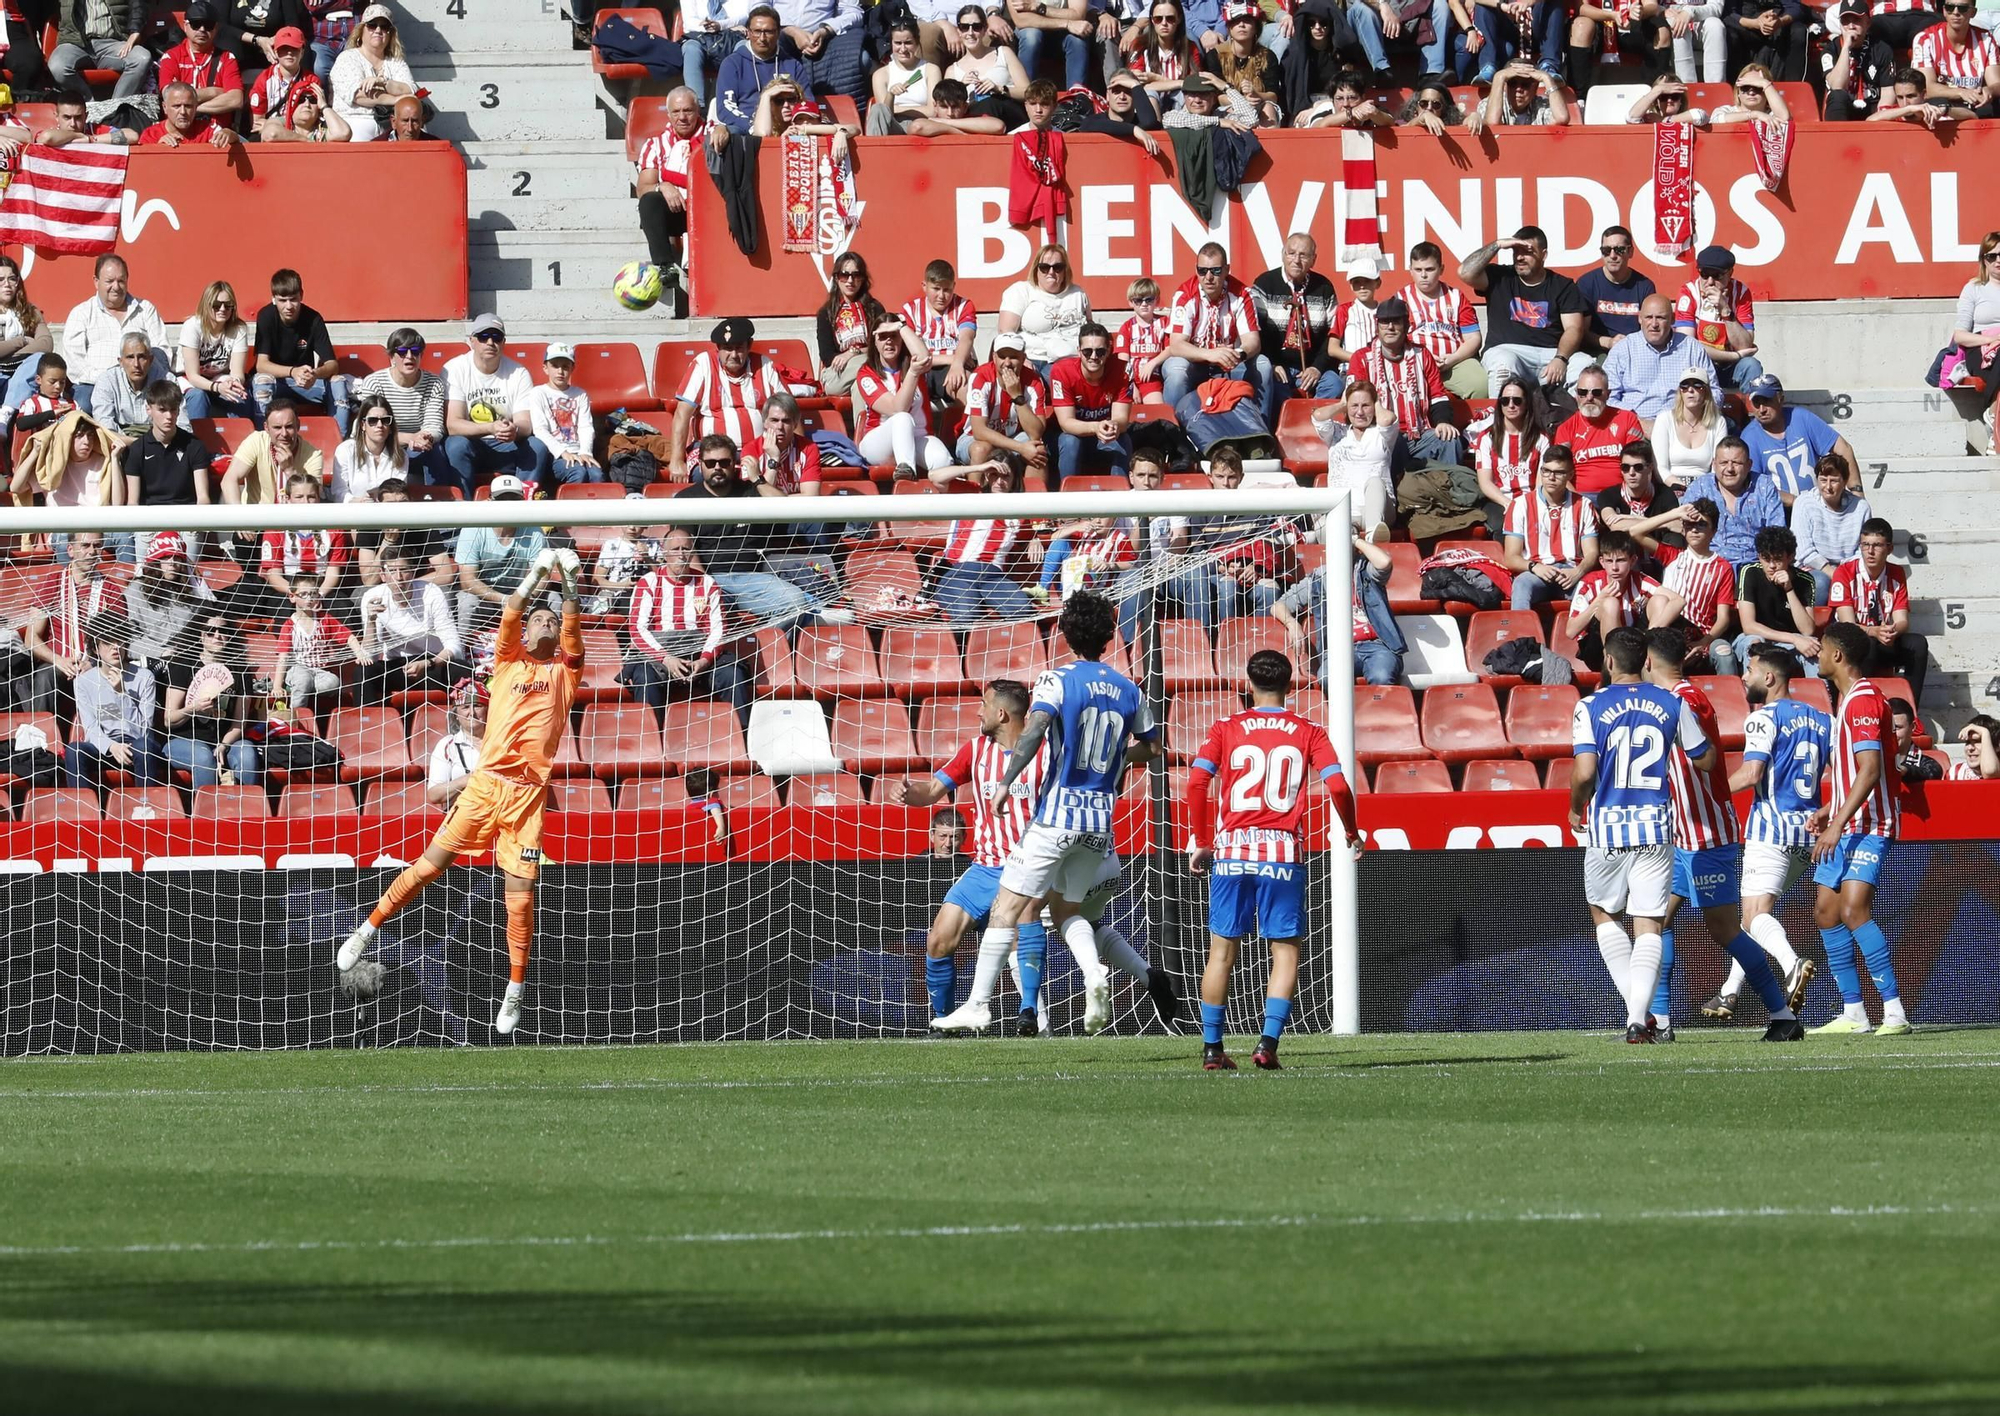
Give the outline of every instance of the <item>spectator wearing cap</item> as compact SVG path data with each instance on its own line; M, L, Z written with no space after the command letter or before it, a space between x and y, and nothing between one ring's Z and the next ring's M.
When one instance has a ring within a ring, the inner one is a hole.
M1990 32L1972 26L1976 0L1944 0L1939 7L1943 22L1918 34L1911 47L1911 65L1925 77L1928 99L1960 104L1972 109L1978 117L1991 118L2000 110L2000 44Z
M130 657L159 671L169 658L190 647L188 634L202 605L215 602L215 593L195 571L189 538L176 531L158 531L146 539L146 553L137 573L124 590L125 615L131 628Z
M113 96L126 98L145 90L153 62L152 54L140 43L145 24L145 7L141 0L60 0L56 7L57 43L48 60L49 72L59 90L81 85L85 69L104 69L118 72ZM16 30L17 42L32 42L32 38Z
M1730 437L1720 440L1712 472L1693 481L1683 492L1684 503L1705 497L1715 502L1720 510L1714 548L1740 570L1757 559L1757 535L1767 528L1783 529L1789 542L1792 536L1786 527L1787 511L1770 479L1753 473L1749 450L1740 438Z
M1543 387L1566 383L1573 389L1582 370L1593 365L1582 349L1587 335L1587 311L1574 282L1546 267L1547 236L1539 227L1523 226L1512 236L1485 245L1461 262L1459 276L1487 298L1487 344L1480 358L1487 374L1490 395L1496 396L1507 377L1519 375ZM1508 268L1492 269L1495 257L1505 251L1510 258Z
M1631 265L1636 246L1632 232L1624 226L1616 225L1606 228L1600 237L1601 265L1576 279L1589 319L1585 349L1598 358L1625 339L1640 332L1640 312L1643 302L1656 291L1653 281Z
M1826 605L1829 601L1833 571L1858 556L1861 528L1873 516L1868 501L1850 486L1848 465L1829 455L1821 457L1815 467L1815 486L1812 494L1799 496L1793 504L1790 525L1796 541L1798 563L1812 574L1815 584L1815 605Z
M356 142L377 140L386 130L386 115L398 98L416 94L415 80L405 59L391 11L383 4L370 4L363 12L358 26L349 35L348 46L333 64L329 81L334 110L346 121Z
M141 131L139 144L172 147L207 145L224 149L239 140L233 130L214 118L199 114L196 110L195 90L186 84L176 82L161 91L160 102L164 118Z
M1397 429L1391 465L1397 475L1410 463L1464 463L1465 453L1461 431L1453 422L1453 409L1434 355L1409 340L1410 311L1404 298L1392 296L1377 307L1375 338L1354 355L1347 369L1348 382L1366 382L1375 389L1378 400L1393 412Z
M1788 510L1800 496L1813 493L1814 469L1823 457L1834 456L1847 468L1851 486L1860 487L1859 463L1850 444L1812 411L1786 406L1782 384L1774 374L1765 373L1750 382L1745 390L1753 416L1741 433L1750 452L1754 471L1769 476Z
M551 473L563 483L606 481L606 473L593 454L595 434L588 392L572 384L575 354L571 345L558 342L548 345L544 358L545 383L532 391L528 403L532 435L537 447L538 479L545 485Z
M1028 364L1024 337L1019 331L996 333L991 342L988 362L976 369L967 384L967 421L957 449L960 463L982 463L998 456L1016 456L1033 469L1046 472L1048 456L1044 433L1049 413L1049 394L1043 378Z
M810 91L844 93L859 106L866 103L870 86L863 53L865 34L859 0L779 0L774 9L803 68L800 85Z
M448 397L445 380L421 367L426 341L416 329L406 326L393 330L386 339L387 367L365 376L355 387L356 406L371 397L385 399L394 414L398 438L414 468L432 485L456 485L456 474L443 452Z
M342 118L330 111L324 83L304 68L304 36L296 27L287 27L274 38L276 61L251 84L248 103L253 130L261 141L349 141L352 133ZM298 111L310 98L316 111L309 115L300 115Z
M510 472L521 478L534 478L538 464L528 407L534 384L527 370L502 352L506 326L497 316L486 312L467 325L468 352L449 360L444 367L446 394L444 456L455 484L469 497L483 476Z
M1329 339L1333 317L1341 302L1331 279L1316 270L1317 246L1313 236L1297 231L1285 239L1280 266L1255 278L1248 291L1257 320L1261 346L1270 359L1273 374L1267 390L1266 418L1274 427L1282 401L1295 396L1324 399L1338 397L1346 375L1331 353Z
M1536 126L1567 127L1571 121L1571 111L1559 78L1518 58L1499 71L1490 88L1485 102L1468 115L1465 127L1474 134L1502 126Z
M1838 9L1838 46L1821 49L1826 94L1822 116L1825 121L1859 121L1875 113L1883 92L1891 87L1898 67L1895 47L1872 25L1868 0L1843 0Z
M1756 355L1754 302L1748 285L1734 277L1735 257L1725 246L1713 245L1703 248L1696 257L1697 276L1682 289L1674 307L1675 330L1694 336L1716 366L1719 389L1742 389L1765 372Z
M732 133L749 134L763 92L780 78L791 78L803 92L811 87L808 67L802 58L784 51L782 25L777 9L760 3L747 13L744 42L722 59L716 81L715 119Z
M1222 377L1244 381L1262 398L1272 379L1272 364L1263 352L1259 323L1245 287L1230 275L1226 250L1212 241L1196 251L1195 274L1176 291L1170 311L1170 331L1166 359L1161 367L1165 401L1176 408L1205 380Z
M193 89L197 115L228 123L245 107L246 97L236 55L217 46L220 16L212 0L192 0L185 10L182 25L186 38L162 55L158 64L158 82L162 92L175 83L185 83ZM296 37L300 33L294 28L286 32Z
M1359 351L1373 340L1382 281L1380 265L1371 256L1355 258L1344 273L1350 287L1351 299L1336 306L1328 330L1329 353L1343 371Z
M130 660L124 637L126 627L114 620L99 622L90 629L95 662L75 679L76 720L83 736L65 745L64 762L70 786L100 788L107 767L129 772L143 786L163 781L164 767L153 732L157 706L157 682L151 670Z
M502 527L470 525L459 532L453 555L460 571L456 618L462 639L497 624L503 604L547 543L544 532L538 527ZM492 502L524 500L528 494L528 484L509 471L493 476L488 495Z
M1672 304L1666 296L1651 292L1650 288L1637 307L1638 338L1619 338L1603 359L1603 371L1610 384L1610 406L1632 412L1649 426L1674 403L1679 385L1692 370L1706 380L1714 396L1715 368L1704 349L1690 336L1674 329Z
M1681 490L1712 470L1720 441L1730 434L1711 382L1714 369L1691 365L1681 373L1674 402L1653 421L1651 440L1656 464L1665 482Z
M732 316L719 321L710 332L711 349L694 357L675 397L665 472L667 480L690 480L694 474L688 458L697 440L715 434L726 435L739 450L757 432L761 409L767 399L785 388L771 360L751 350L756 326L745 316Z
M694 90L685 86L670 91L666 97L667 129L647 139L639 152L635 169L639 224L647 242L650 261L666 273L680 268L688 219L692 169L702 160L703 132L701 103Z
M188 429L180 387L167 377L153 380L146 388L143 401L145 432L124 447L119 457L126 484L127 505L206 505L215 500L211 456L207 449Z
M1863 523L1856 557L1839 567L1832 575L1830 601L1836 621L1860 625L1870 640L1869 656L1859 670L1870 676L1900 675L1909 681L1914 698L1920 702L1929 664L1928 642L1923 635L1909 631L1910 607L1907 567L1890 562L1894 531L1888 520L1874 516Z

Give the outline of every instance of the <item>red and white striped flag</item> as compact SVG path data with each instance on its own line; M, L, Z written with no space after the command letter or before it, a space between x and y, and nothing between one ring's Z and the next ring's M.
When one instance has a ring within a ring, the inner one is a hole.
M1365 129L1345 128L1341 130L1342 159L1341 208L1337 215L1339 235L1337 267L1344 271L1361 259L1382 262L1381 227L1378 209L1375 137Z
M27 246L42 252L91 255L112 251L118 239L129 149L119 146L79 143L60 148L31 144L21 152L13 178L0 202L0 242Z

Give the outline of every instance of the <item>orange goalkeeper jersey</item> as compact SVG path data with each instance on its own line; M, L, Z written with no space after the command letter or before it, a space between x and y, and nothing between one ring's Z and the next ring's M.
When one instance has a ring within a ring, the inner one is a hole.
M584 662L579 616L573 612L564 613L557 652L548 661L537 660L525 654L522 645L522 613L511 608L503 611L496 642L496 666L489 682L489 718L481 749L480 768L507 780L535 785L547 784L567 724Z

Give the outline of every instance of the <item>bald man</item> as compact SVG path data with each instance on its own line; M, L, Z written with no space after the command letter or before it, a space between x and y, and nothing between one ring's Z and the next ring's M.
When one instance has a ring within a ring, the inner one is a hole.
M1693 369L1705 375L1715 397L1716 371L1704 347L1692 336L1674 331L1672 301L1659 293L1646 296L1639 305L1639 335L1620 339L1604 358L1603 370L1610 383L1610 406L1631 411L1648 424L1672 404L1682 375Z
M433 137L424 130L425 113L423 101L413 95L407 95L397 100L392 111L390 141L434 141Z

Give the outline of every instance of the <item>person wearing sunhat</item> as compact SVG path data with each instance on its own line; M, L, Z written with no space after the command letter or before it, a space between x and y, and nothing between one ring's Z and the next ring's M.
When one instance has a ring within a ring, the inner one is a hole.
M1277 53L1263 42L1264 14L1254 0L1230 0L1222 12L1228 37L1219 45L1214 55L1223 83L1247 100L1256 110L1258 126L1281 126L1283 118L1277 90L1279 86Z
M213 0L192 0L183 14L184 40L161 56L158 66L158 84L162 93L173 83L184 83L194 90L197 114L229 124L245 106L246 98L237 56L217 44L221 15Z
M489 312L476 316L466 327L468 351L445 364L446 404L444 455L459 488L470 496L481 477L510 472L529 479L536 476L538 464L528 408L534 385L528 371L501 351L507 330L498 316Z
M322 106L326 106L326 84L313 75L307 63L307 40L303 30L289 25L273 36L273 62L249 87L246 106L251 130L264 137L269 129L282 126L293 92L303 80L310 78L320 91Z
M372 3L363 12L359 23L348 39L348 47L334 63L329 86L335 109L352 130L354 141L372 141L386 134L389 114L398 98L415 94L416 86L397 34L393 15L386 5Z

